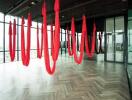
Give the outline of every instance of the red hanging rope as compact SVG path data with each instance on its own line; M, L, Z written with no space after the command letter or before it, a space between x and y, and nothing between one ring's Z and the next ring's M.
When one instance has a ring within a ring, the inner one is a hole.
M66 30L67 34L67 41L68 39L67 44L69 57L70 56L74 55L73 54L73 48L71 51L70 47L74 47L72 46L70 46L70 42L71 44L72 45L71 41L70 40L70 33L68 29L68 26Z
M87 32L86 32L85 36L86 34L85 39L85 44L86 52L87 56L91 58L92 57L93 57L95 49L95 40L96 26L94 21L93 28L92 40L91 44L92 43L91 47L91 51L88 45L86 44L89 44L88 35L87 37Z
M44 57L46 69L49 74L53 74L55 71L56 65L56 61L58 58L59 51L60 45L60 30L59 15L59 0L55 0L54 10L55 12L55 32L53 38L54 38L53 40L53 44L54 48L53 49L53 55L52 53L53 59L53 66L51 70L50 66L50 62L48 50L48 41L47 37L48 39L47 34L47 20L46 15L47 17L46 12L46 6L45 1L43 6L42 9L43 21L43 25L44 39L44 56L46 57Z
M11 58L11 61L14 61L15 58L15 49L16 49L16 20L14 19L14 23L13 23L13 30L12 30L12 23L11 23L11 20L9 24L9 52L10 52L10 58ZM12 41L13 41L13 44L12 44ZM14 32L12 33L12 31ZM12 46L14 46L12 47ZM13 39L13 40L12 39Z
M41 33L41 47L40 49L39 36L39 28L37 24L37 56L38 58L42 58L43 45L43 26L42 24Z
M76 41L75 37L76 39L75 34L75 29L74 16L72 19L72 23L71 28L72 26L71 30L73 43L73 49L74 59L76 63L80 64L81 63L83 59L84 49L84 38L86 31L86 18L84 15L83 17L82 20L83 18L82 29L82 33L80 47L80 54L78 58L76 51L77 53L76 48Z
M29 65L30 57L30 47L31 43L30 45L31 35L31 24L32 26L31 19L31 15L29 12L28 17L28 21L27 34L27 47L25 51L25 44L24 31L24 25L25 21L24 23L24 17L22 17L22 21L21 32L21 53L22 61L23 65L28 66Z

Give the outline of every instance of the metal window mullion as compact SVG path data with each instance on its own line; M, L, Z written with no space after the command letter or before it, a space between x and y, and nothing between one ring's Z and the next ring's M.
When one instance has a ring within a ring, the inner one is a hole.
M19 18L17 16L17 61L19 61Z
M115 16L114 18L114 62L116 62L116 38L115 27L116 27L115 20Z
M3 28L3 63L5 63L5 15L4 13L4 17Z
M62 28L61 30L61 40L60 44L61 50L61 56L62 54L62 44L61 46L62 42Z
M66 35L66 29L65 32L65 56L67 51L67 46Z

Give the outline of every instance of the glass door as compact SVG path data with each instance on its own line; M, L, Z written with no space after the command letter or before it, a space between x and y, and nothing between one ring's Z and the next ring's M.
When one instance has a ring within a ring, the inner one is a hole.
M131 63L132 65L132 19L128 21L128 63Z
M116 17L115 20L115 61L118 62L125 62L123 61L124 59L124 44L123 39L124 41L123 37L124 39L124 17L120 16L122 17Z
M107 50L106 48L107 52L106 55L108 56L106 56L107 58L106 57L107 61L114 61L114 19L112 18L110 18L106 20L106 46Z
M124 28L124 16L118 16L120 17L115 17L106 19L106 61L119 62L124 62L124 55L125 57L124 52L124 33L125 35Z

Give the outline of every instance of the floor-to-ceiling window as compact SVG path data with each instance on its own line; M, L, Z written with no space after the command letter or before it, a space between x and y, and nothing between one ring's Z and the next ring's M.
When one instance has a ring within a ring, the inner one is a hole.
M4 20L4 14L2 13L0 13L0 63L4 62L3 61L3 32L4 30L3 31L4 26L3 22Z
M5 18L5 34L4 32L5 36L5 62L10 62L10 58L9 49L9 22L11 21L13 23L15 18L17 24L17 17L9 16L11 15L6 15ZM15 53L16 53L15 56L15 60L14 61L18 60L17 59L17 47ZM16 39L16 44L14 45L17 45L17 41ZM16 36L17 38L17 33ZM13 24L12 25L13 27ZM3 39L2 38L2 40L3 40Z
M128 64L127 69L129 78L129 82L131 89L131 93L132 91L132 10L129 10L128 13L128 62L127 60Z
M107 61L122 62L124 62L124 55L125 57L124 52L124 34L125 36L124 27L124 17L122 16L118 16L120 17L115 17L106 19L106 46L107 50L106 48L107 52L106 51L107 56L105 57L107 57Z
M0 12L0 63L6 62L10 62L9 46L9 34L8 36L9 30L9 23L11 20L13 24L13 20L16 19L16 25L17 23L16 29L17 27L16 32L17 32L16 37L16 50L15 61L17 61L21 60L21 18L12 16L10 15L5 15L5 22L4 19L4 14ZM42 24L40 23L39 23L32 21L31 32L31 47L30 58L32 59L37 58L37 37L36 39L37 35L37 23L39 26L39 36L41 41L41 28ZM51 34L50 27L51 29L50 25L47 25L48 41L49 54L51 54ZM24 23L25 27L24 28L25 32L24 30L25 34L25 44L27 41L26 42L27 34L26 36L27 31L27 19L25 19L25 25Z
M66 54L66 31L63 29L61 29L61 54Z

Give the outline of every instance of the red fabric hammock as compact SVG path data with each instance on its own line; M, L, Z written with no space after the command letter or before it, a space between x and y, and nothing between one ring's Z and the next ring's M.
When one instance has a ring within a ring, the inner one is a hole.
M56 66L56 62L58 58L59 51L60 45L60 30L59 15L59 7L60 9L59 4L59 0L55 0L54 10L55 12L55 30L53 38L53 46L54 46L52 55L53 57L53 66L51 70L50 64L50 60L48 50L48 41L47 37L48 39L47 34L47 20L46 15L47 17L46 12L46 6L45 1L43 6L42 9L43 21L43 25L44 39L44 57L46 69L48 73L52 75L55 71Z
M10 52L10 58L11 58L11 61L14 61L15 58L15 49L16 49L16 20L14 19L14 23L13 23L13 30L12 30L12 24L10 20L10 23L9 23L9 52ZM12 44L12 41L13 41L13 44ZM14 39L12 40L12 39Z
M39 36L39 28L37 24L37 56L38 58L42 58L43 45L43 25L42 23L41 34L41 47L40 49Z
M80 53L79 57L77 56L76 45L76 41L75 37L76 39L75 34L75 29L74 16L72 19L71 31L72 35L73 45L73 49L74 59L76 63L80 64L81 63L83 59L84 49L84 41L86 30L86 17L84 16L81 18L83 19L82 26L82 33L80 47Z
M93 57L95 49L95 41L96 27L95 23L94 21L93 28L92 41L91 40L92 45L91 46L91 51L89 47L89 42L87 34L87 33L86 31L85 38L85 43L86 53L89 58Z
M68 39L67 43L68 51L69 56L73 56L73 48L71 51L70 47L74 47L72 46L70 46L70 42L71 44L72 45L71 41L70 40L70 33L68 29L68 26L66 30L67 36L67 41Z
M32 26L31 19L31 15L29 12L28 17L28 21L27 34L27 47L25 50L25 44L24 31L24 25L25 21L24 23L24 17L22 17L22 21L21 32L21 53L22 61L23 65L28 66L29 65L30 57L30 46L31 32L31 24Z

